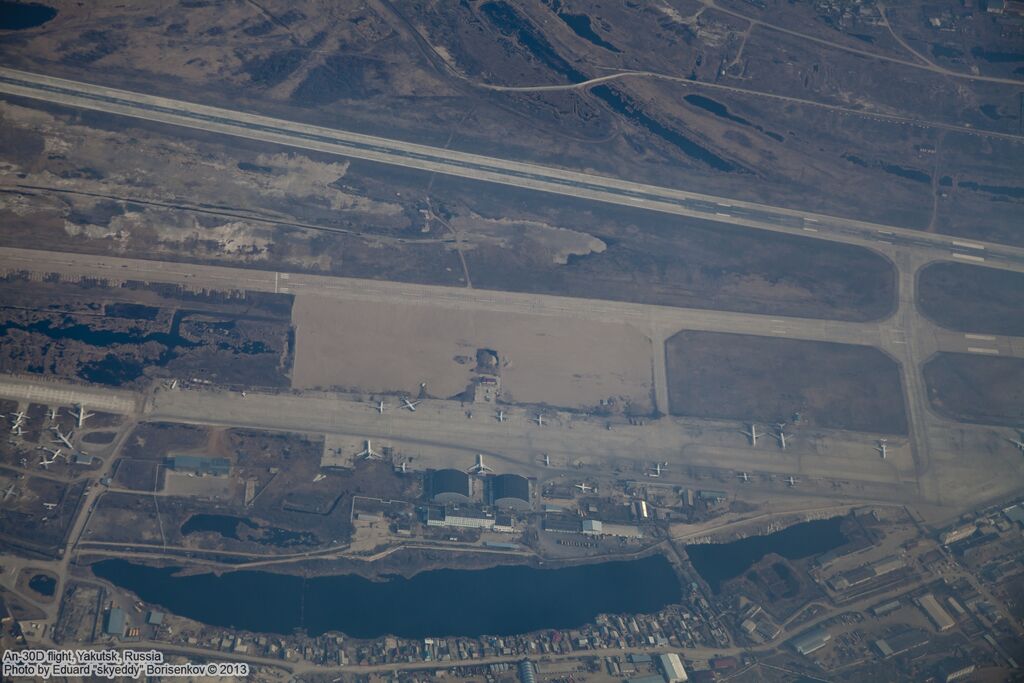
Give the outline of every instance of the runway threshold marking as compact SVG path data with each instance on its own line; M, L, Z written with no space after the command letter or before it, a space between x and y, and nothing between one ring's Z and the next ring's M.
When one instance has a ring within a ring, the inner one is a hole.
M954 240L952 243L953 246L971 249L984 250L985 246L977 243L971 242Z
M996 341L996 337L991 335L971 334L965 334L965 338L970 340L985 341Z
M983 347L968 347L967 351L971 353L990 355L999 355L999 351L995 349Z

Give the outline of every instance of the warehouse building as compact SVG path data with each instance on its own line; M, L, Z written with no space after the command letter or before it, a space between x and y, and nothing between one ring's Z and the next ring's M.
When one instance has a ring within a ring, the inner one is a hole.
M123 637L126 630L126 616L122 609L114 607L108 611L103 629L105 634L118 637Z
M227 476L230 471L230 461L226 458L189 455L173 455L168 458L168 467L176 472L181 472L204 476Z
M665 677L666 683L684 683L688 681L688 677L679 655L675 653L669 653L667 654L661 654L657 656L658 663Z
M831 635L824 630L819 628L810 631L792 640L791 644L796 651L803 655L808 655L824 647L831 638Z
M529 480L519 475L513 474L501 474L490 478L490 499L493 505L498 508L525 511L531 508Z
M935 625L940 632L946 631L952 628L956 623L949 614L938 602L933 594L929 593L917 599L917 603Z
M443 469L430 472L427 476L426 486L430 499L434 502L448 504L468 503L471 499L471 483L469 475L459 470L453 469Z

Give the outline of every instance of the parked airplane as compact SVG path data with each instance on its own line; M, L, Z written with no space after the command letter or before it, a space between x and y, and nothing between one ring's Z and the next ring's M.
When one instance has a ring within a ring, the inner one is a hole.
M543 414L538 413L534 419L534 420L539 426L543 426L544 424L544 418Z
M383 414L383 413L388 405L382 400L377 403L377 410L379 414Z
M785 480L789 486L796 486L799 482L799 480L794 478L793 476L790 476Z
M745 431L742 433L746 435L750 438L751 446L756 447L758 436L756 425L757 424L751 423L749 431Z
M543 456L543 460L545 467L549 467L551 466L550 462L550 458L549 454L545 453Z
M416 406L422 402L421 400L411 401L408 398L404 397L402 399L403 403L403 407L407 408L414 413L416 410Z
M647 472L647 476L655 478L660 477L664 468L667 468L668 464L667 462L663 463L655 463L653 468Z
M56 422L58 418L59 414L59 408L50 407L49 412L49 420L52 422Z
M595 490L594 488L585 483L576 483L575 487L584 493L590 492Z
M5 500L12 495L16 494L16 489L13 483L3 492L3 500Z
M21 434L21 427L27 422L28 418L27 414L23 411L9 414L14 418L12 425L11 431Z
M785 423L777 423L777 434L776 438L778 439L781 449L784 450L786 449L786 442L787 436L784 431Z
M39 446L40 450L42 450L51 454L51 460L54 460L59 457L66 457L62 455L63 451L61 448L53 449L43 446Z
M66 435L62 433L59 427L53 427L53 431L54 431L57 438L53 443L62 443L68 448L73 450L74 448L70 440L73 437L74 433L70 432Z
M1019 439L1009 439L1007 440L1024 453L1024 430L1018 430L1020 437Z
M48 510L52 510L56 508L57 507L57 503L43 503L44 508Z
M77 420L77 424L78 428L83 428L85 420L95 415L87 412L84 404L77 404L78 411L70 410L70 412Z
M737 475L739 479L741 479L744 483L749 482L750 478L747 472L742 472Z
M399 471L404 474L408 472L407 465L408 467L408 461L402 461L399 466L396 467L396 470Z
M486 465L483 460L483 454L478 453L476 457L476 463L469 469L470 473L476 474L493 473L493 469Z
M505 420L505 414L502 409L497 412L497 420L502 424Z
M381 455L372 449L371 440L367 439L365 441L365 447L363 451L357 453L356 457L364 457L367 459L380 459Z
M48 466L54 463L56 459L55 457L51 457L49 460L44 457L40 460L39 465L44 469L48 469Z
M886 459L887 455L887 440L883 438L884 439L879 439L877 448L875 449L879 451L882 459ZM1024 444L1020 447L1024 450Z
M319 473L313 478L313 483L316 483L326 478L326 474Z

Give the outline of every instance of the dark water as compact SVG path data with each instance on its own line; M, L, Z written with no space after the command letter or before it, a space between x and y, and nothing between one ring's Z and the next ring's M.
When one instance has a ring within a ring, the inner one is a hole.
M606 85L600 85L591 89L591 93L603 101L615 111L639 127L647 129L654 134L664 139L679 149L688 156L704 163L717 170L725 172L736 172L744 170L736 165L674 130L670 129L648 115L641 109L618 91Z
M758 125L740 116L731 113L726 106L712 99L700 95L692 94L684 97L684 100L688 103L709 112L718 117L746 126L751 127L778 141L783 141L784 138L780 134L769 131Z
M52 577L42 574L37 574L30 579L28 585L30 589L39 594L45 596L53 596L56 588L56 579Z
M824 520L815 520L799 524L769 535L752 537L725 544L704 544L687 546L686 551L695 569L711 587L714 593L718 593L723 582L741 575L768 554L773 553L788 559L801 559L820 554L839 547L848 541L840 529L842 516Z
M24 3L0 0L0 30L21 30L39 26L53 19L58 14L57 10L39 3Z
M1000 195L1017 199L1024 199L1024 187L1001 186L982 184L972 181L959 181L958 186L965 189L985 192L991 194Z
M204 532L215 532L223 537L238 540L238 525L243 524L251 528L258 528L250 520L229 515L211 514L196 514L189 518L180 529L181 534L185 536L195 533Z
M932 52L936 57L954 59L962 58L964 54L962 50L953 47L932 43L931 48Z
M256 543L280 547L306 546L317 545L319 541L316 535L309 532L302 532L274 527L267 527L245 518L230 515L214 514L196 514L189 518L182 526L180 530L184 536L200 532L214 532L225 538L242 540L238 532L239 524L254 530L259 530L258 534L246 539Z
M559 13L557 16L565 23L580 37L595 45L616 53L621 51L612 44L609 43L593 30L589 16L566 13Z
M249 571L174 577L179 568L156 568L121 560L106 560L91 567L96 576L136 593L141 600L159 605L168 611L212 625L262 632L287 634L300 627L313 636L335 630L357 638L377 638L388 634L405 637L508 635L544 629L572 629L589 622L602 613L651 613L681 599L679 580L663 555L643 559L549 570L510 565L477 571L443 570L423 572L410 579L393 577L379 583L349 574L306 579L289 575Z

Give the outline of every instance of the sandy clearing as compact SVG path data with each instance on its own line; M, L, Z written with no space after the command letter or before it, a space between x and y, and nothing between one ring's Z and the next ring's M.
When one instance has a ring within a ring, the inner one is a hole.
M503 400L524 403L541 403L570 408L596 405L602 399L613 397L627 398L644 411L651 409L652 346L649 337L630 325L517 314L462 310L433 306L426 302L405 304L339 300L311 295L298 295L293 308L293 323L296 328L296 348L293 381L294 388L344 388L357 391L418 393L420 382L426 382L429 395L448 398L462 392L472 380L474 362L459 364L455 356L474 357L478 347L496 350L503 362L502 375Z

